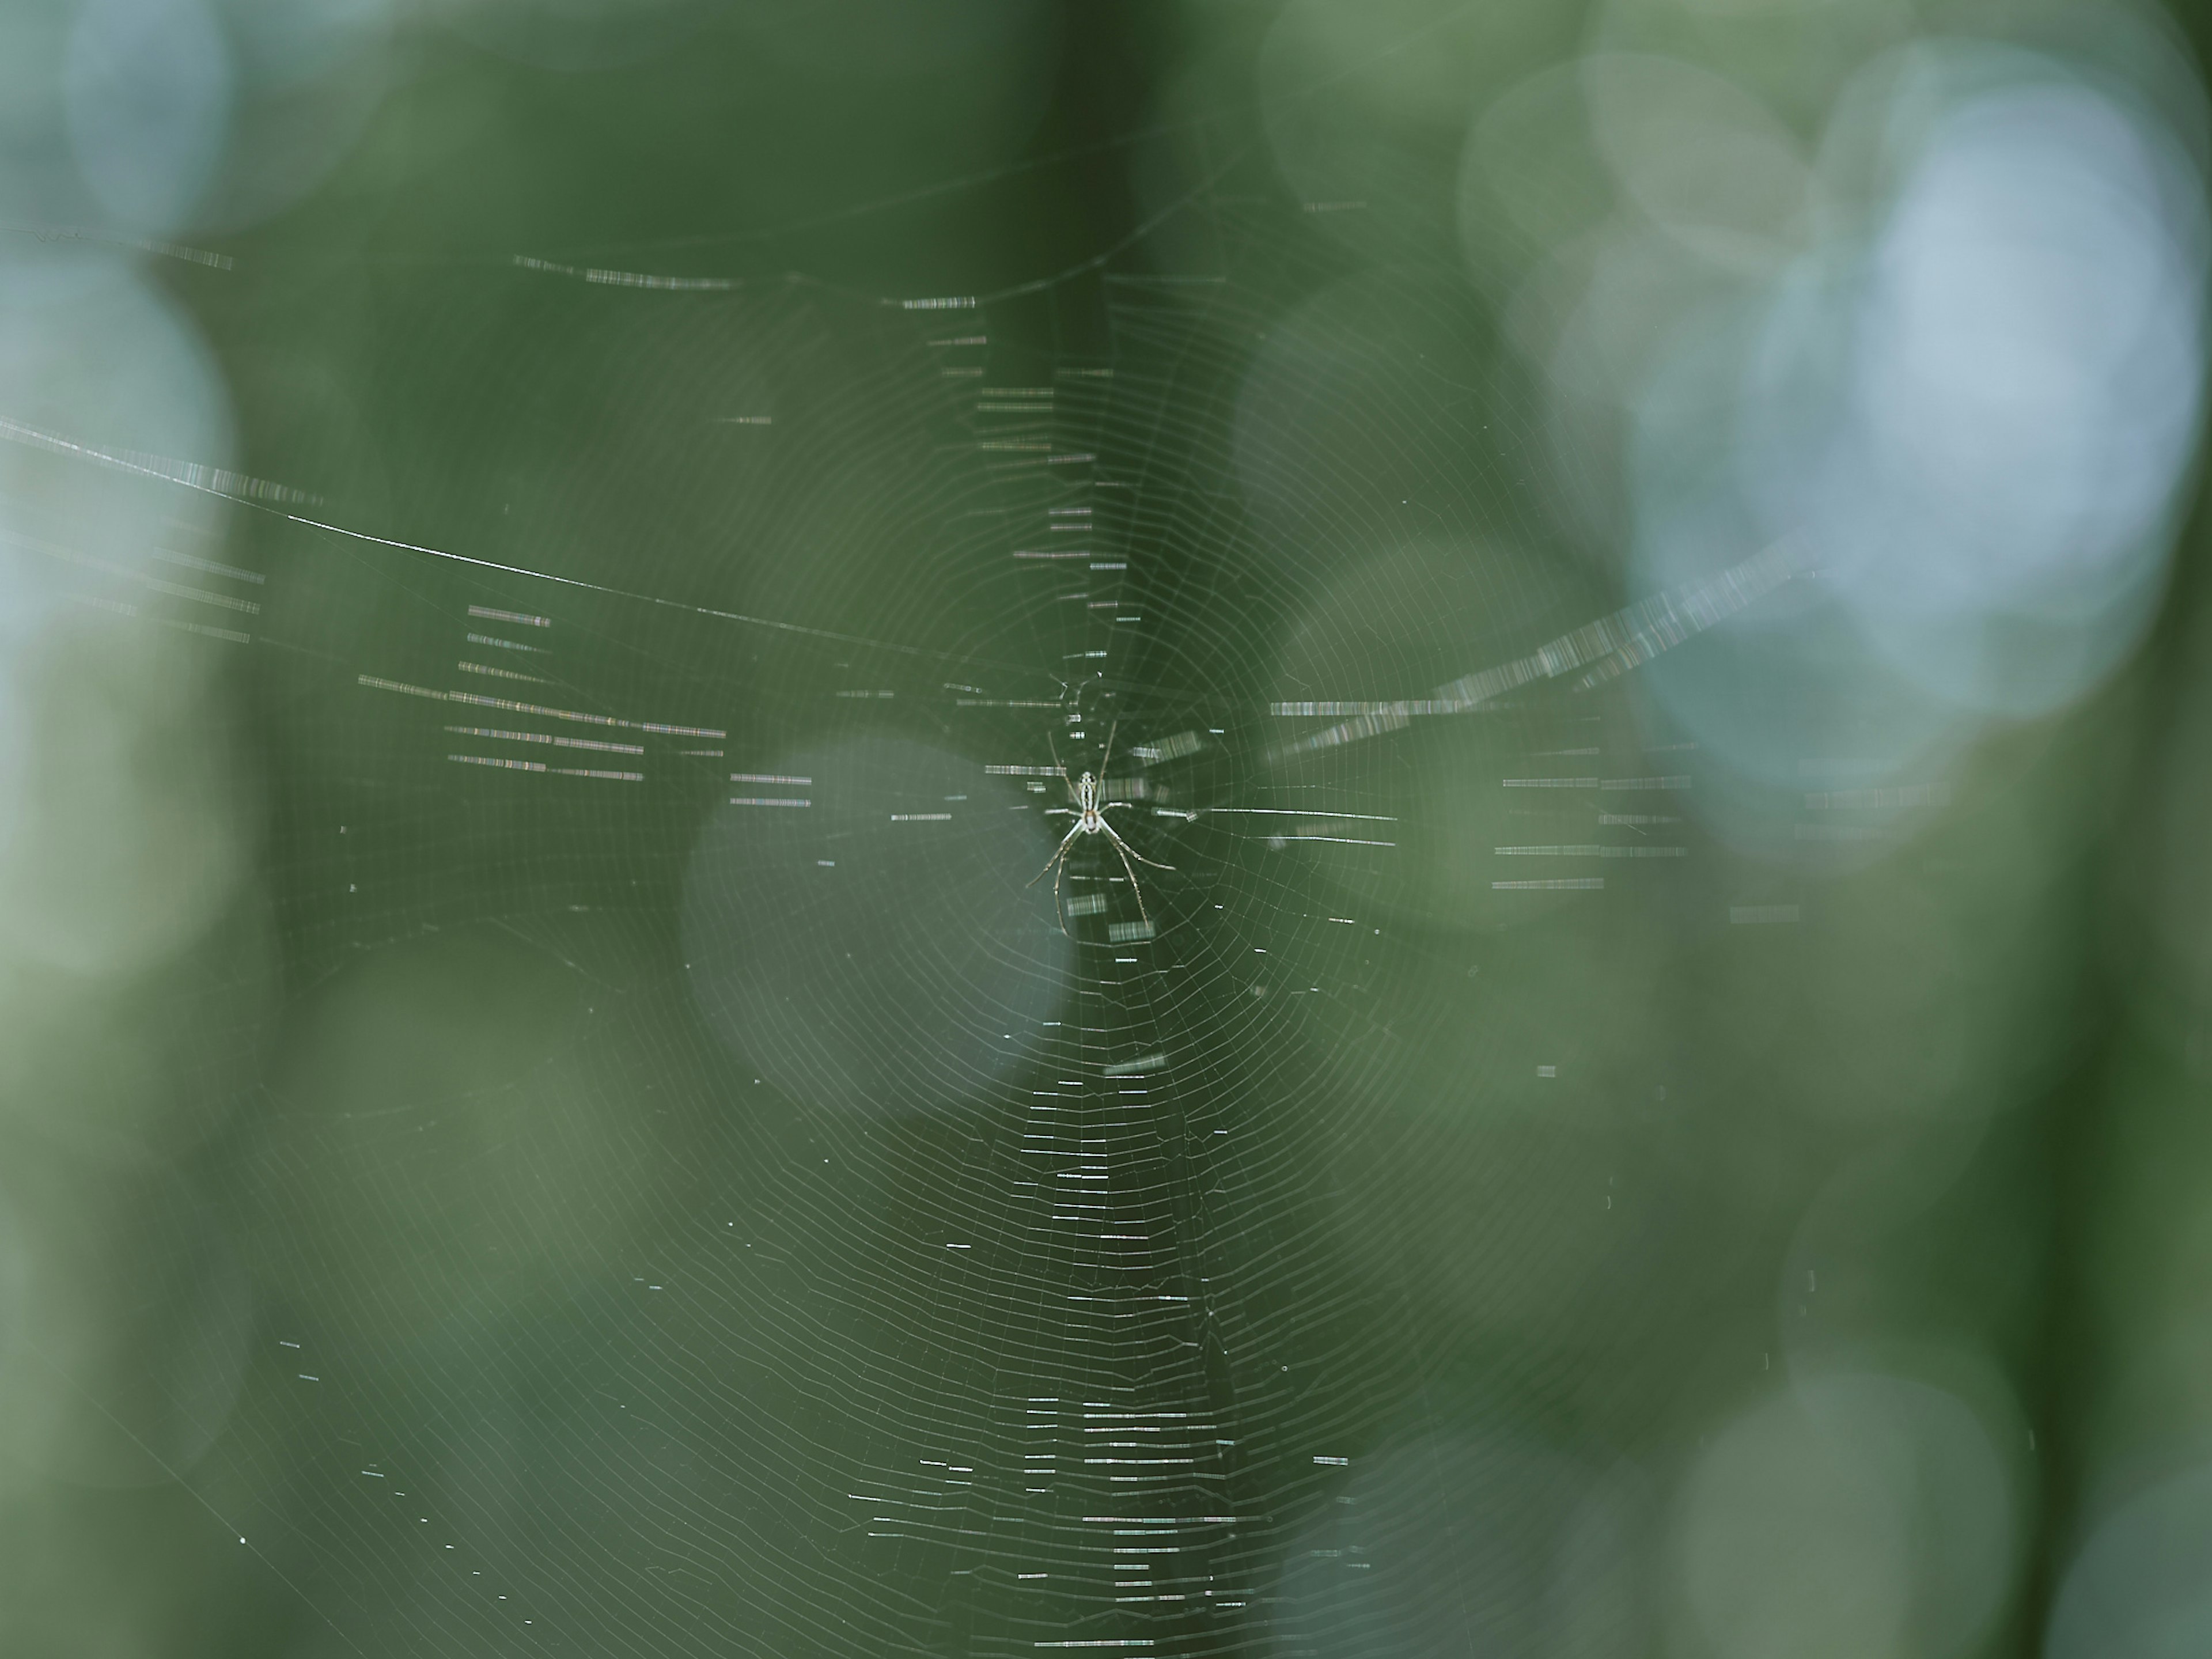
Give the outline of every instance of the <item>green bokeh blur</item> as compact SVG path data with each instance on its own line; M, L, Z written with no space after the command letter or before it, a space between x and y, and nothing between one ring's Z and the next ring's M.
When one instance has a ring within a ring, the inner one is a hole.
M2212 953L2206 945L2212 610L2197 458L2208 248L2203 20L2121 0L12 0L0 45L0 1656L1182 1654L2131 1658L2212 1650ZM1138 867L1080 836L1051 886L1066 769L1099 769ZM1739 606L1729 585L1776 548L1791 578ZM1464 675L1521 664L1510 690L1444 711Z

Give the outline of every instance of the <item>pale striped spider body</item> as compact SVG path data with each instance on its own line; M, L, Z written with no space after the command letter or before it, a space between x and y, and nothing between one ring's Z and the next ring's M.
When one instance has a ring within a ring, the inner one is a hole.
M1109 761L1118 722L1109 733L1097 774L1086 771L1078 780L1071 781L1054 747L1055 769L1069 792L1072 807L1048 810L1048 815L1071 815L1075 819L1049 861L1028 884L1032 886L1047 873L1054 873L1054 910L1065 933L1066 927L1060 899L1061 881L1066 854L1079 836L1103 835L1121 858L1142 917L1150 923L1132 860L1164 871L1175 868L1144 856L1129 848L1109 823L1105 814L1115 806L1129 803L1103 801L1103 775Z

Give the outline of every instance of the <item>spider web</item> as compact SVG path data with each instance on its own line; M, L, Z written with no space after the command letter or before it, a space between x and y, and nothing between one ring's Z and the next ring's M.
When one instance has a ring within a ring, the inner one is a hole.
M266 576L251 671L276 775L270 856L299 1030L219 1171L287 1330L195 1486L300 1589L308 1650L427 1653L1370 1653L1569 1641L1558 1607L1628 1579L1635 1498L1607 1468L1649 1424L1601 1361L1650 1338L1668 1218L1610 1211L1613 1177L1660 1144L1648 1052L1618 1041L1571 964L1626 950L1686 900L1690 759L1634 719L1618 674L1765 591L1745 579L1617 612L1540 506L1537 434L1480 306L1446 275L1344 258L1280 204L1217 207L1223 269L1185 278L1090 271L998 299L854 296L799 278L742 283L542 260L455 276L398 323L414 445L470 464L352 481L313 502L258 499L249 531ZM1075 839L1060 902L1035 877L1066 829L1067 775L1096 768L1113 739L1102 791L1142 866L1143 908L1103 836ZM1631 1599L1588 1640L1625 1652L1641 1640ZM1572 1202L1571 1273L1537 1264Z

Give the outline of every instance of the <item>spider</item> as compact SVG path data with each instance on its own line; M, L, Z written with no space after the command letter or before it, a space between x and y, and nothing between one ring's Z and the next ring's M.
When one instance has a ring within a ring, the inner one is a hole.
M1070 815L1075 819L1048 862L1027 885L1034 886L1046 873L1054 873L1054 904L1064 933L1067 930L1060 904L1061 876L1067 851L1079 836L1103 834L1121 859L1140 912L1148 926L1150 921L1131 859L1158 869L1171 870L1175 867L1148 858L1129 848L1107 821L1106 812L1123 802L1107 803L1101 800L1105 775L1119 722L1110 729L1097 774L1085 771L1078 781L1070 781L1063 763L1058 762L1056 744L1053 744L1056 771L1068 788L1073 807L1048 809L1047 816Z

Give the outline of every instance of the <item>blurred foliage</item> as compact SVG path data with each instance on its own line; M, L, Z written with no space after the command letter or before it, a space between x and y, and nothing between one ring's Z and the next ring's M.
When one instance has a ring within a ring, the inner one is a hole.
M0 1652L44 1655L1030 1652L1058 1644L1322 1655L2159 1656L2212 1646L2197 1542L2212 1533L2212 994L2203 830L2212 689L2199 447L2208 240L2202 20L2120 0L28 0L0 11ZM1090 1469L1075 1401L1153 1412L1210 1462L1133 1498ZM1115 1180L1114 1233L1043 1229L1025 1157L1048 1109ZM1048 892L1060 763L1107 769L1132 885L1091 838ZM1158 1492L1204 1563L1133 1568L1083 1529ZM1737 613L1702 600L1772 549L1792 579ZM1471 672L1541 659L1509 694L1430 717ZM1615 643L1565 674L1563 641L1613 616ZM1039 1496L1038 1416L1067 1461ZM1381 734L1293 750L1347 719Z

